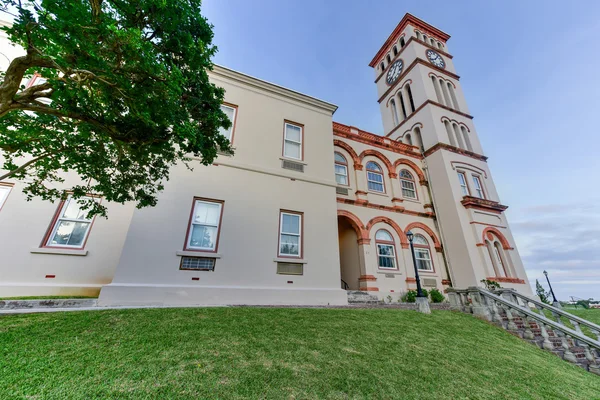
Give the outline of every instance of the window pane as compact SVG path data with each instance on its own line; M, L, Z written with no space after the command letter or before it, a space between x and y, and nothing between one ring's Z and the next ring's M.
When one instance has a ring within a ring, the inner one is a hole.
M282 233L300 234L300 215L282 214Z
M299 255L299 243L300 237L298 236L289 235L281 234L280 250L280 254L289 255Z
M376 240L390 241L394 241L392 237L387 231L383 230L379 230L376 234Z
M334 154L335 160L336 162L345 163L346 163L346 160L344 156L343 156L339 153L335 152Z
M430 259L430 255L428 250L421 249L417 249L415 250L416 258L421 259L428 260Z
M234 116L235 110L234 108L223 105L221 105L221 111L222 111L226 114L232 125L229 129L225 129L221 127L219 129L219 133L224 136L228 139L231 140L231 133L233 129Z
M347 175L346 168L345 166L337 165L335 165L335 173L338 174L343 175Z
M67 201L67 205L64 210L62 217L72 219L77 219L86 220L86 211L81 210L78 203L75 199L69 198ZM81 200L87 200L90 198L84 198Z
M393 256L394 254L394 250L393 246L389 245L378 244L377 246L378 248L378 255L383 256Z
M420 270L432 270L431 264L429 260L416 260L417 264L417 268Z
M370 190L378 192L384 192L384 189L383 184L373 182L369 181L368 184L369 191Z
M285 141L284 156L292 158L299 159L301 158L301 145L298 143L291 142L289 141Z
M400 177L403 178L411 180L413 180L413 178L409 171L405 170L402 170L400 173Z
M381 169L376 163L372 162L368 162L366 167L368 170L372 170L376 171L381 172Z
M414 236L413 241L414 244L427 245L428 245L428 243L426 239L421 235L418 234Z
M336 182L341 185L348 185L347 177L343 175L336 174L335 176L336 178Z
M82 222L60 221L54 235L49 244L54 245L77 246L82 246L86 233L90 223Z
M193 224L192 227L192 231L190 241L190 247L194 247L208 249L214 249L216 242L217 228L215 227L201 225L197 225Z
M301 128L297 126L286 124L286 132L285 139L297 142L301 142Z
M381 268L386 268L395 269L395 259L390 257L380 257L382 256L378 257L378 266Z
M219 222L220 213L220 209L221 205L216 203L210 203L198 201L197 200L194 215L193 222L199 224L203 224L217 226Z
M368 179L369 181L373 181L381 183L383 183L383 176L380 174L369 172L368 173Z

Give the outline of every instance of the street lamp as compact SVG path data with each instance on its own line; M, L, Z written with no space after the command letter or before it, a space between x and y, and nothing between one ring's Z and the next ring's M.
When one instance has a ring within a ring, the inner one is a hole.
M410 231L409 230L406 234L406 235L409 241L413 263L417 288L417 297L426 297L423 292L421 286L416 260L413 243L414 234Z
M545 276L550 289L550 293L552 294L553 300L553 306L560 308L560 304L557 300L554 293L551 285L549 280L547 271L544 270L543 273Z

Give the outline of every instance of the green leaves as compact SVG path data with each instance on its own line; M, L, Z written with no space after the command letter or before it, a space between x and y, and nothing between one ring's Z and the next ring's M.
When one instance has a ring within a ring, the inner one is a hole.
M51 200L63 195L54 188L53 182L60 181L60 171L75 171L82 183L74 188L75 198L87 193L100 195L107 200L121 203L133 201L140 207L153 206L171 167L190 154L200 157L205 165L212 163L218 151L231 152L230 142L218 133L220 127L229 128L230 122L220 108L225 92L209 82L207 71L212 67L211 59L215 52L212 27L201 14L201 2L196 0L140 0L136 1L104 0L74 0L66 8L63 1L45 0L38 5L31 1L19 2L2 0L1 4L17 10L18 15L12 28L4 29L11 40L26 49L28 56L13 60L0 85L0 145L4 158L1 168L9 172L0 174L0 180L8 178L26 180L25 193ZM36 73L48 81L34 81L32 87L23 88L7 85ZM92 214L106 215L102 204L89 204Z

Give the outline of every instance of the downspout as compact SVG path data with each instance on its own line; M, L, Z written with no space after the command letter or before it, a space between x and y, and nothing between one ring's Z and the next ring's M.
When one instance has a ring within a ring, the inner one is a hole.
M451 264L449 259L446 255L446 250L447 248L445 244L446 242L441 222L440 217L437 211L438 210L435 198L433 194L433 188L430 177L428 166L425 158L422 160L427 180L430 183L427 185L428 189L429 196L431 200L433 208L435 214L434 223L436 227L440 233L440 238L442 246L442 254L447 275L450 279L451 283L450 287L454 287L455 279L453 273L451 273L452 269Z

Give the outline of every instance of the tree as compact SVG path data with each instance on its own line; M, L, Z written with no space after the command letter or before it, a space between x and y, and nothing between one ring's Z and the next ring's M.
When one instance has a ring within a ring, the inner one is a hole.
M55 188L56 182L63 182L62 171L74 171L83 182L71 188L73 197L81 199L90 192L109 201L121 203L135 201L138 207L154 206L173 165L182 162L189 167L189 154L199 158L204 166L212 163L218 152L232 153L229 141L219 133L220 127L229 128L231 123L220 108L225 91L209 82L207 71L212 68L211 58L215 54L212 27L201 14L201 0L74 0L67 3L60 0L25 1L1 0L2 10L14 17L14 26L4 29L12 42L23 47L27 54L12 60L7 70L0 75L0 148L4 159L0 167L0 181L9 178L23 180L28 199L38 196L47 200L63 199L66 193ZM106 208L90 199L82 206L92 214L106 215ZM26 88L21 82L36 73L45 79Z
M537 279L536 280L536 293L542 302L547 304L551 304L551 302L549 299L550 292L546 292L542 285L541 285Z

